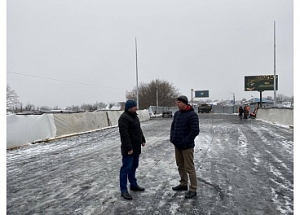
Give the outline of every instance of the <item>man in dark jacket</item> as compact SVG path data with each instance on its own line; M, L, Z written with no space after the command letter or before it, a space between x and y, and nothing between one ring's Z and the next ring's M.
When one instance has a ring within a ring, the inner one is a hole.
M176 102L179 109L180 110L176 111L171 125L170 140L175 146L175 157L180 177L180 185L171 188L176 191L183 190L188 190L185 194L185 198L192 198L197 195L197 180L196 173L194 165L194 149L195 145L194 140L200 131L199 126L199 119L197 114L194 110L192 106L188 104L188 98L185 96L178 97ZM188 177L190 181L189 191L188 188Z
M137 180L135 174L139 164L139 156L141 153L141 146L145 145L146 141L141 128L139 119L137 116L137 103L133 100L128 100L125 104L125 111L121 115L118 121L119 130L121 142L122 166L120 170L120 185L121 195L123 198L131 200L132 196L128 193L127 186L127 178L130 183L130 190L135 191L144 191L145 189L141 187L137 184Z
M238 110L239 114L239 118L242 119L242 116L244 112L244 110L242 106L240 106Z

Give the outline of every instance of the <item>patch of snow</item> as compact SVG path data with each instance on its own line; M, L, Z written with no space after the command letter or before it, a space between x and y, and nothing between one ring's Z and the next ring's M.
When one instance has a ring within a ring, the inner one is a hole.
M247 145L247 139L245 135L244 135L240 129L239 127L238 129L238 142L239 150L241 153L241 154L245 156L246 154L247 156L247 150L248 152Z

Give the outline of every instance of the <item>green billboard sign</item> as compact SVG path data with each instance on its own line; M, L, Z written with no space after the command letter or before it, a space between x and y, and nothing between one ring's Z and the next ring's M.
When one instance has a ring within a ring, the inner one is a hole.
M270 90L274 90L274 75L263 75L261 76L245 76L245 91L261 91ZM276 75L276 90L278 90L278 75Z
M201 91L195 91L195 98L200 98L209 97L209 91L207 90L203 90Z

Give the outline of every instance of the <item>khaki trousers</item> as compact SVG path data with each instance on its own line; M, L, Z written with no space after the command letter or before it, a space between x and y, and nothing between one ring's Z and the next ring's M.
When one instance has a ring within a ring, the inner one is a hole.
M195 192L196 192L197 188L197 178L195 169L194 164L194 148L184 150L180 150L175 147L175 158L179 173L181 179L180 180L180 184L184 186L187 185L188 185L188 178L190 179L190 183L189 190Z

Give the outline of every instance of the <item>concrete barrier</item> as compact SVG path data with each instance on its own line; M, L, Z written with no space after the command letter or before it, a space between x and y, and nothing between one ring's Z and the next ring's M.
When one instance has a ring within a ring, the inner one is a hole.
M272 108L266 109L260 108L257 113L257 117L256 118L274 123L288 126L293 127L294 123L293 118L293 109L289 109L281 108L283 109L276 108Z

